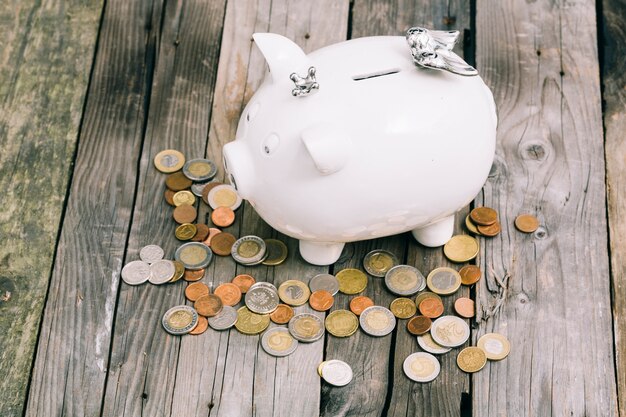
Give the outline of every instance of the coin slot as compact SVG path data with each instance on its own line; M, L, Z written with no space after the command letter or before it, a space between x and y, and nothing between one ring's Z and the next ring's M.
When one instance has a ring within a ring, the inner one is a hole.
M391 68L393 69L382 70L370 73L363 74L357 75L353 75L352 78L355 81L360 81L373 78L390 75L400 72L400 68Z

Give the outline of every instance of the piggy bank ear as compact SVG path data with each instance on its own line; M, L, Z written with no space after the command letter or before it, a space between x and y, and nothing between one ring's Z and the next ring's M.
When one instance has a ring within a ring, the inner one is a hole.
M273 80L283 79L288 80L290 74L297 72L301 72L305 73L308 68L308 59L300 47L289 39L281 35L270 33L256 33L252 35L256 44L265 58L270 69L270 74Z
M339 127L328 124L321 124L306 129L302 132L301 137L307 151L319 172L323 175L328 175L336 172L342 169L348 162L352 146L351 140L348 134Z

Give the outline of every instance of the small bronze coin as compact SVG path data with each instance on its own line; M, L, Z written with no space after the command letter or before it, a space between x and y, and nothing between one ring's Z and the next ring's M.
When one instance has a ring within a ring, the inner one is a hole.
M209 228L209 232L207 237L206 238L203 242L205 245L210 247L210 244L213 237L218 234L222 232L220 229L214 228Z
M193 282L201 280L204 276L205 272L205 269L202 269L198 270L185 270L183 277L184 280L188 282Z
M200 297L195 301L194 306L199 315L207 317L212 317L218 314L223 308L223 304L221 298L216 295L212 294L208 294Z
M169 189L166 189L164 193L164 197L166 202L171 206L175 206L173 199L173 197L176 192L173 191Z
M227 227L233 224L235 219L235 213L230 207L221 206L212 211L211 218L213 224L219 227Z
M515 225L518 230L524 233L532 233L537 230L539 226L539 222L537 218L529 214L520 214L515 220Z
M245 294L248 290L256 281L251 275L245 274L240 274L233 278L232 283L239 287L240 291Z
M274 323L279 324L285 324L289 322L294 315L293 308L285 304L278 304L275 310L270 314L270 318Z
M189 333L189 334L194 335L199 335L203 333L207 330L208 326L208 320L204 317L200 315L198 317L198 322L196 326Z
M185 292L185 296L188 300L193 302L202 296L210 294L209 288L206 284L199 282L193 282L186 287Z
M357 296L351 300L349 305L350 309L355 315L359 316L365 309L369 307L374 306L374 303L372 299L366 296Z
M327 291L323 290L319 290L311 293L309 299L309 303L312 308L317 311L326 311L330 309L334 303L334 299L331 293Z
M499 234L501 230L501 228L500 223L497 221L492 224L487 226L478 225L477 228L481 235L489 237L493 237Z
M430 329L432 324L432 320L428 317L421 315L411 318L407 323L407 330L412 334L418 336L427 333Z
M474 317L475 313L475 302L470 299L465 297L461 297L456 300L454 304L455 310L459 316L466 318L470 318Z
M202 191L202 199L207 205L209 204L208 197L209 192L215 187L219 185L223 185L223 183L219 182L215 181L217 182L210 182L206 185Z
M180 224L187 223L192 223L196 220L197 214L195 207L188 205L182 205L175 208L173 212L173 217L176 222Z
M494 209L487 207L478 207L473 209L470 213L470 218L477 226L481 225L485 226L493 224L497 221L497 213Z
M197 232L196 225L189 223L184 223L180 225L175 229L175 236L178 240L185 241L192 239Z
M174 173L167 176L165 183L167 187L171 190L176 192L184 190L192 186L192 181L187 178L183 173L179 171Z
M214 236L211 241L210 247L215 254L221 256L227 256L231 254L231 249L233 245L237 239L231 234L226 232L222 232Z
M461 282L463 285L470 286L474 284L480 280L481 276L481 271L479 267L475 265L467 265L458 270L461 277Z
M232 283L222 283L214 290L214 294L218 296L222 301L223 305L233 306L237 304L241 299L241 291L238 286Z
M431 297L429 297L420 302L418 307L420 312L425 316L429 318L436 318L442 315L444 311L444 307L442 302L438 299Z
M195 234L192 238L191 240L196 242L200 242L205 240L208 237L209 233L209 228L206 224L198 223L196 224L195 225L196 229L196 233Z

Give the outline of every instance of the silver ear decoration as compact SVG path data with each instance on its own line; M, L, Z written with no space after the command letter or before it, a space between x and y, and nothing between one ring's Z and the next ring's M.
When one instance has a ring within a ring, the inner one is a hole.
M310 67L306 77L301 77L295 72L290 75L290 79L294 82L295 87L292 91L292 95L297 97L301 96L305 96L319 89L319 84L317 83L315 75L316 71L315 67Z
M418 27L414 27L407 31L406 38L410 48L414 63L423 67L434 69L447 71L464 76L473 76L478 74L477 70L469 65L452 50L459 36L459 31L436 31Z

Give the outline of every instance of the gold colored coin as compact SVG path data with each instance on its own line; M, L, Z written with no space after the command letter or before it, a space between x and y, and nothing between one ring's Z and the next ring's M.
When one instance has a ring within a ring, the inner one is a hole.
M214 193L214 199L216 206L221 207L219 206L231 207L236 204L237 200L237 194L232 190L227 188L223 188Z
M468 230L470 232L476 235L480 235L480 233L476 226L472 221L470 216L469 213L466 217L465 222L466 227Z
M234 326L242 333L251 335L258 334L265 330L269 326L270 320L269 315L253 313L245 306L237 309L237 320Z
M177 171L181 169L184 165L185 161L185 156L180 152L172 149L168 149L160 152L155 156L154 161L155 167L160 171L164 173L172 173Z
M285 303L292 306L298 306L303 304L307 302L311 293L309 288L304 282L296 280L287 280L280 285L278 289L278 294L281 300Z
M174 194L172 198L174 205L177 207L181 205L189 205L193 206L195 204L196 198L191 191L184 190L183 191L179 191Z
M248 240L241 243L237 248L237 253L244 258L251 258L257 255L261 250L259 243L253 240Z
M424 299L429 298L434 298L442 302L442 300L440 296L432 292L425 291L418 294L415 300L415 304L419 307L420 304Z
M286 245L282 241L275 239L264 239L266 246L267 258L263 261L263 265L273 266L281 264L285 261L288 255L288 249Z
M319 376L322 377L322 369L324 365L325 365L327 361L325 361L321 362L318 366L317 371Z
M188 169L189 173L196 177L204 177L208 175L212 172L212 166L205 161L201 160L190 162L187 169Z
M489 333L480 337L477 344L478 347L485 351L486 357L490 360L501 360L507 357L510 351L510 343L506 337L498 333Z
M403 319L407 319L412 317L417 313L417 308L415 304L412 299L406 298L397 298L391 302L390 307L391 312L398 318Z
M175 233L175 237L179 240L184 241L192 239L195 235L197 231L196 225L189 223L183 223L176 228Z
M439 267L430 272L427 278L427 287L433 292L442 295L447 295L452 294L457 291L461 284L462 280L460 274L454 269L446 267Z
M175 267L175 271L174 275L170 281L169 280L170 283L175 282L179 280L183 277L185 270L185 268L182 262L178 261L174 260L176 261L173 261Z
M339 283L339 291L345 294L356 294L362 292L366 288L367 284L367 277L365 273L357 269L351 268L340 270L336 275L336 278Z
M472 373L477 372L485 366L487 359L485 352L481 348L472 346L465 348L458 353L457 360L457 364L461 370L467 373Z
M350 311L346 310L335 310L328 315L325 321L326 330L331 334L337 337L348 337L355 333L359 326L359 321L356 315Z
M467 235L455 235L444 246L444 255L451 261L457 263L466 262L475 258L479 251L479 244L475 237Z

